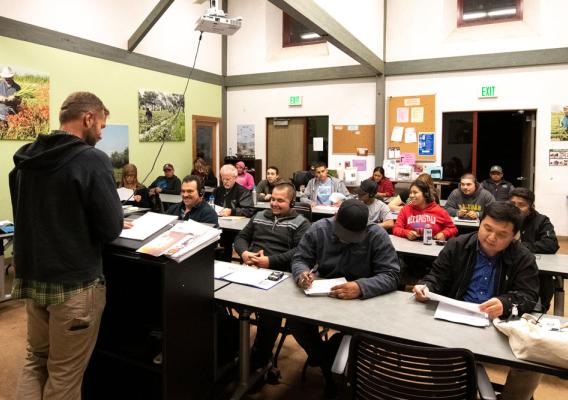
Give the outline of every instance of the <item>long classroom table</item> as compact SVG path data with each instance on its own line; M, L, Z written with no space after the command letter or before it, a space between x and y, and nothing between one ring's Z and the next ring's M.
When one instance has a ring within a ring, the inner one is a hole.
M564 292L563 287L565 278L568 278L568 255L564 254L535 254L536 262L540 274L553 275L560 279L559 286L555 291L554 298L554 314L560 316L564 316ZM435 244L429 245L424 245L421 240L413 241L392 235L389 235L392 243L398 254L409 254L436 258L444 247Z
M217 302L238 308L240 312L240 372L239 387L231 399L238 399L245 394L250 384L249 379L250 323L249 317L251 312L257 310L300 319L311 323L328 326L346 333L363 332L413 344L453 348L467 348L475 354L477 360L544 373L568 379L568 370L556 367L519 360L513 355L506 336L502 334L493 326L480 328L434 319L436 302L420 303L411 297L411 293L396 291L365 300L341 300L329 297L308 297L296 285L293 279L289 278L269 290L263 290L237 284L231 284L215 292L214 297Z

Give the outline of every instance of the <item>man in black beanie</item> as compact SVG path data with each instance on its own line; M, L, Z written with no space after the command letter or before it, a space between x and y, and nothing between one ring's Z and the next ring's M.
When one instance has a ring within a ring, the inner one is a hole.
M396 252L385 230L375 224L368 225L368 207L354 198L342 203L335 217L320 220L314 223L301 240L294 255L291 268L295 280L300 288L305 289L310 287L315 276L326 279L344 277L349 282L332 287L330 296L343 300L371 298L397 289L400 269ZM289 327L295 338L308 354L311 364L320 366L324 375L326 387L325 392L326 397L334 397L336 392L331 373L331 367L333 360L319 334L317 325L295 320L289 320ZM317 265L317 274L311 269Z

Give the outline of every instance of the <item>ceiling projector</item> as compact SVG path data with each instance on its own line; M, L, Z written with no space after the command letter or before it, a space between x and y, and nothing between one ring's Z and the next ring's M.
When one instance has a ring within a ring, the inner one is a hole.
M229 18L222 9L218 9L216 0L211 0L211 7L206 10L205 14L196 21L195 29L196 31L213 33L224 35L232 35L241 28L242 17Z

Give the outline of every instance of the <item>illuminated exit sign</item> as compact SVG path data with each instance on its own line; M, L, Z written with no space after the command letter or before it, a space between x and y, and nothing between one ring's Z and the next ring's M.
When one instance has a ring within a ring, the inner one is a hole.
M302 104L302 96L290 96L289 99L289 106L301 106Z
M497 98L497 94L496 87L494 86L482 86L481 89L480 93L479 98Z

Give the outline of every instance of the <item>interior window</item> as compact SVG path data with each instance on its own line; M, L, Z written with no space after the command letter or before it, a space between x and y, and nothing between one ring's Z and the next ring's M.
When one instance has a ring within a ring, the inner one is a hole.
M326 41L323 37L309 29L295 20L287 14L283 12L283 47L298 46L318 43L322 43Z
M458 27L462 27L475 25L522 20L522 0L458 0Z

